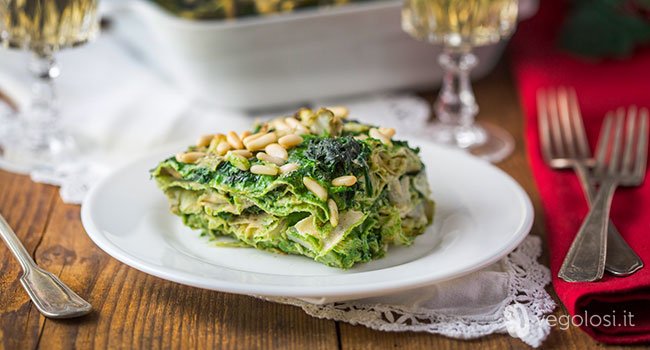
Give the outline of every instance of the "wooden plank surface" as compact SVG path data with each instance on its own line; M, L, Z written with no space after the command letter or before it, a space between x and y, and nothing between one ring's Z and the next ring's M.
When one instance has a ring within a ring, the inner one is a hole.
M505 335L494 335L476 340L462 341L424 333L398 333L374 331L364 327L311 318L296 307L276 304L249 297L210 291L184 286L147 275L120 263L96 247L85 234L79 218L80 206L62 203L55 187L31 182L27 177L0 171L0 211L41 266L56 274L75 291L93 304L95 311L89 316L73 320L53 320L42 317L32 305L19 283L20 267L4 245L0 245L0 349L68 349L72 348L129 349L369 349L527 349L525 343ZM531 196L537 216L531 233L543 237L545 233L539 197L527 163L522 132L523 118L506 64L502 63L493 73L474 85L481 110L479 119L503 126L515 137L517 144L516 152L499 166L514 177ZM567 330L554 329L542 348L550 349L618 349L596 343L579 329L571 328ZM567 311L560 305L554 314L563 316ZM435 92L423 93L429 100L435 98ZM542 262L548 264L546 248Z

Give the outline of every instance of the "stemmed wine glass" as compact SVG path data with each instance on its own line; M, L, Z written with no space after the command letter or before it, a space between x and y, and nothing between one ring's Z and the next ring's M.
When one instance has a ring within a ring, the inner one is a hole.
M439 57L439 62L444 70L442 86L434 108L438 121L428 124L424 132L436 142L467 150L473 154L496 163L508 156L514 148L514 140L505 130L493 125L473 122L479 110L471 87L470 72L477 63L477 58L472 52L473 47L496 43L513 32L516 25L518 6L518 0L404 0L402 15L402 28L413 37L433 44L442 44L443 50Z
M76 150L74 141L61 127L53 80L61 73L53 57L54 52L64 48L74 47L93 39L98 31L97 0L0 0L0 43L5 47L17 49L27 49L31 51L32 57L29 67L35 78L31 88L32 97L29 105L14 118L4 118L15 120L9 132L1 136L0 144L4 150L1 160L13 168L27 171L36 167L46 165L53 165L70 156Z

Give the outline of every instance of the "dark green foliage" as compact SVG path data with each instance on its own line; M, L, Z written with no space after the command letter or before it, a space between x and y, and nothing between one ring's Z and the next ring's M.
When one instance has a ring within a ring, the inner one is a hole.
M287 216L287 226L290 227L296 224L296 223L310 215L310 213L308 212L293 212Z
M217 19L228 19L260 15L267 15L280 12L287 12L298 9L322 6L336 6L346 2L362 2L371 0L356 0L352 1L330 0L281 0L271 3L264 3L264 7L258 7L258 2L251 0L152 0L168 11L183 18L204 20Z
M185 178L186 180L195 181L202 184L207 184L214 176L213 172L206 168L196 168Z
M647 15L650 8L650 1L646 0L629 1L611 0L575 0L559 38L560 46L564 49L580 55L593 58L620 57L630 55L637 47L646 44L650 41L650 22Z
M243 210L242 214L245 215L255 215L260 214L264 212L263 209L260 208L256 206L251 206Z
M318 172L331 174L331 178L352 174L359 174L363 169L367 168L367 159L370 153L369 148L364 144L350 137L339 137L337 138L313 138L309 140L306 150L304 152L304 157L314 162Z
M392 140L393 145L396 146L400 146L408 148L414 151L414 153L419 154L420 152L420 148L418 147L413 148L409 146L408 142L404 140Z
M273 182L273 177L264 175L260 175L254 174L249 171L242 171L228 162L221 162L219 165L215 174L215 179L216 183L223 184L242 191L261 191L268 187L271 182ZM251 164L255 164L255 162L251 162Z

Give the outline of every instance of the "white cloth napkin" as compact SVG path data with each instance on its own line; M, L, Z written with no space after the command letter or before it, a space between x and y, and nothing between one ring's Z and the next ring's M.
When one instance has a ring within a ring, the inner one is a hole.
M91 186L114 167L132 157L178 142L180 150L201 135L219 130L242 130L250 126L254 118L281 115L273 112L266 116L251 116L241 112L209 108L181 91L122 46L118 40L109 34L82 48L63 52L58 55L63 74L57 79L63 127L75 137L80 149L78 161L63 164L53 169L32 172L32 179L61 186L62 200L79 204ZM302 300L288 298L271 300L300 306L309 314L317 317L334 319L382 330L403 331L424 331L457 338L473 338L497 332L507 332L533 346L539 346L551 329L542 317L556 306L543 287L550 282L549 270L535 261L542 251L539 238L529 236L517 250L498 263L461 278L408 292L356 301L315 305ZM352 117L377 124L398 125L402 135L414 132L417 125L429 116L429 105L420 98L409 95L388 95L384 94L354 100L316 101L312 105L344 104L350 108ZM0 58L0 86L21 106L26 105L29 95L26 53L2 51Z

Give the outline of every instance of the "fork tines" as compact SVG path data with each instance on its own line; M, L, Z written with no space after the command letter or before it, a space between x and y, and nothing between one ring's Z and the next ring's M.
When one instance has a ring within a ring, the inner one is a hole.
M571 88L560 87L556 89L550 88L546 90L540 89L537 96L538 113L542 151L544 157L547 163L555 162L559 166L558 162L562 159L578 159L591 162L591 153L585 132L575 90Z
M646 108L638 110L636 106L630 106L627 111L627 118L625 109L621 108L607 113L602 127L596 154L596 167L593 174L598 177L618 175L623 185L638 185L642 183L646 173L647 160L649 112ZM611 127L615 123L613 133ZM623 149L623 157L619 156ZM625 127L625 138L623 136Z

